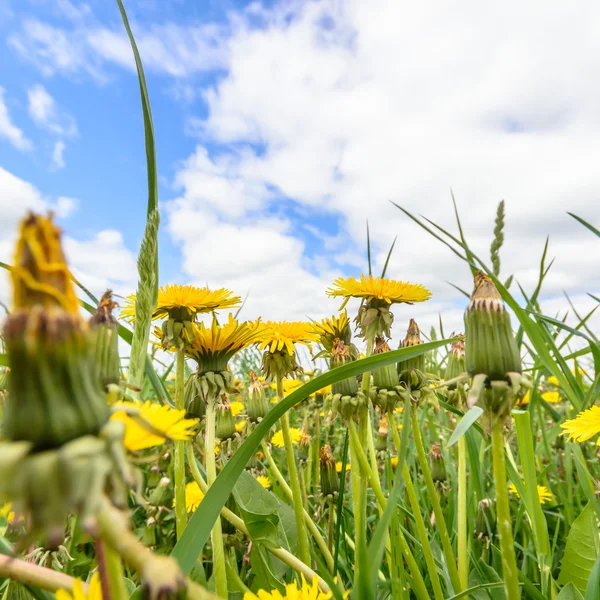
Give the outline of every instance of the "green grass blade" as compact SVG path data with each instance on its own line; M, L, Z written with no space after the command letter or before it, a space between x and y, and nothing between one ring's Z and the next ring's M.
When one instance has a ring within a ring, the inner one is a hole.
M409 347L372 356L334 369L313 379L292 393L272 408L233 455L209 489L199 507L192 516L182 536L177 543L172 554L178 561L184 573L189 574L210 534L211 529L239 476L269 430L287 411L311 394L330 384L371 370L375 367L380 367L423 354L440 346L450 343L453 340L441 340L416 346Z
M367 253L368 263L369 275L372 275L372 270L371 253L370 234L368 220L366 225L367 229Z
M346 429L342 458L342 466L340 474L339 494L337 500L336 525L334 541L334 574L338 573L338 566L340 542L340 538L342 519L343 503L345 491L346 475L346 467L348 459L349 437L349 430Z
M597 236L600 237L600 231L595 227L580 217L570 212L566 213L583 225L593 233Z
M397 237L395 237L393 242L388 252L384 266L382 272L381 277L384 278L388 267L389 261L391 257L396 241L397 241Z
M141 58L128 19L122 0L116 0L132 49L134 55L139 82L143 116L147 165L148 193L147 214L148 218L152 212L158 209L158 181L156 161L156 153L154 133L150 102Z

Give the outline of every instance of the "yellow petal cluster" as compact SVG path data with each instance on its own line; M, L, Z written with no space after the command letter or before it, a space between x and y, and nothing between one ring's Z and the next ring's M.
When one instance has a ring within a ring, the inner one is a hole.
M260 350L264 350L268 348L269 352L273 353L284 350L290 355L295 354L295 348L294 344L303 344L309 346L318 340L318 335L314 332L312 324L307 322L279 322L269 321L264 323L264 327L259 340L259 346Z
M421 284L414 284L380 277L366 276L362 274L358 280L354 277L336 279L331 287L326 290L327 296L348 298L353 297L362 298L368 301L375 299L382 300L388 304L399 303L413 303L426 301L431 297L431 293Z
M588 440L600 432L600 406L592 406L591 408L579 413L575 419L568 420L560 426L564 430L563 434L568 434L568 441L573 440L577 442L582 442ZM600 438L596 444L600 446Z
M547 487L538 484L537 488L540 504L543 504L552 501L553 498L551 493ZM518 497L520 497L519 493L515 485L512 482L508 487L509 492L513 493Z
M189 440L193 435L193 429L197 421L185 418L185 410L177 410L165 405L148 401L144 402L120 402L112 406L115 411L111 416L111 420L124 422L125 426L124 446L130 451L137 451L164 444L168 440Z
M279 448L284 448L284 442L283 433L280 429L271 437L271 443L275 446ZM301 438L302 433L301 429L297 428L290 428L290 437L293 445L297 445Z
M245 408L243 402L235 400L237 401L234 401L230 402L230 407L232 414L234 417L240 415L238 414L242 414Z
M199 486L195 481L186 484L185 490L186 510L187 514L188 513L194 512L198 507L204 496L204 495Z
M102 593L101 584L98 572L95 572L92 577L88 585L87 594L84 590L82 582L79 578L75 579L73 583L73 590L70 592L64 589L59 589L56 593L56 600L102 600Z
M318 578L315 574L311 584L307 582L302 574L302 581L300 589L297 585L297 581L287 585L284 594L276 590L269 592L260 589L256 595L250 592L246 592L244 596L244 600L328 600L332 598L331 592L326 593L321 591L318 582Z
M262 475L260 475L256 477L256 479L265 489L269 489L271 486L271 481L269 477Z
M239 306L242 297L233 296L233 292L224 288L212 290L206 287L198 287L190 285L167 285L159 288L157 305L152 314L152 320L161 319L167 317L170 310L182 308L193 314L209 313L213 311ZM136 296L133 294L128 296L121 311L121 317L129 321L135 321L135 306Z

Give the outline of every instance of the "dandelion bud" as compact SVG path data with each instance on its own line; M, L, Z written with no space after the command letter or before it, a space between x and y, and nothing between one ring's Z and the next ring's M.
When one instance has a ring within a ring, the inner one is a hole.
M475 274L474 289L467 309L465 313L465 349L466 369L471 377L482 374L492 381L504 381L509 373L521 373L521 362L516 342L512 330L509 313L505 309L501 296L490 278L479 271Z
M395 365L391 364L378 368L373 371L373 385L369 391L370 397L373 403L384 413L390 408L394 408L397 403L401 398L400 393L398 373ZM384 353L390 350L389 346L384 337L377 337L375 340L374 354Z
M435 483L445 483L447 476L444 459L441 448L440 443L433 443L429 454L430 466L432 478Z
M216 437L221 440L226 440L232 438L236 432L234 418L228 401L226 400L218 404L216 408Z
M10 366L9 392L3 416L3 432L6 439L30 441L37 447L52 448L86 434L96 434L108 420L109 409L96 376L92 341L87 327L79 315L79 306L73 288L60 243L60 232L51 219L31 215L23 221L11 276L14 290L14 310L6 320L3 333Z
M203 419L206 413L206 402L201 392L201 380L199 375L196 371L190 374L184 386L184 403L186 410L186 415L193 418Z
M425 354L402 361L398 363L398 372L400 381L408 386L413 390L417 390L421 388L425 382ZM405 339L400 344L400 348L410 347L422 344L419 327L414 319L410 319Z
M297 456L299 461L303 463L307 461L309 454L310 447L311 443L311 437L307 430L303 427L302 432L301 430L298 446L298 452Z
M458 340L452 343L444 376L445 381L451 381L462 375L466 372L465 359L465 348L464 337L461 336ZM454 383L448 386L448 389L452 390L456 388L458 384Z
M161 506L165 505L165 498L169 495L171 482L169 478L163 476L159 481L157 485L152 492L148 500L149 504L153 506Z
M483 498L478 505L474 525L474 537L483 543L488 548L492 538L496 520L493 508L493 503L491 499Z
M146 521L142 534L142 543L147 547L152 547L156 545L157 538L156 525L156 521L154 517L149 517Z
M334 368L349 363L353 360L347 347L342 340L338 339L334 342L332 357L330 363L332 368ZM335 395L340 394L343 396L351 396L357 394L359 387L357 377L352 377L336 382L332 384L332 394Z
M387 414L383 414L377 434L375 442L376 451L381 452L386 452L388 445L388 434L389 430L388 419Z
M324 498L332 498L338 495L339 488L339 478L336 470L336 466L330 445L324 445L320 451L320 473L321 493Z
M270 409L269 402L266 396L264 382L260 380L254 371L250 370L249 374L251 380L248 389L247 415L250 422L259 422L264 418Z
M120 365L118 349L118 323L111 313L117 304L112 300L112 292L108 289L100 300L97 308L88 323L95 339L94 363L96 368L96 376L102 387L107 390L109 385L118 385L120 381Z

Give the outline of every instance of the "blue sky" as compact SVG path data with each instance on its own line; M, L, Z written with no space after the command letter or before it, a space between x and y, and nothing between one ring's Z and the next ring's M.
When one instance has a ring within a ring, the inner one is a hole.
M125 0L146 69L157 141L161 210L161 281L230 286L243 296L249 289L248 315L275 318L318 317L338 307L322 293L334 276L360 273L365 267L365 222L370 222L375 262L380 269L391 241L398 236L389 276L424 283L434 292L432 301L398 317L401 324L414 315L431 325L442 311L450 327L460 328L461 299L447 281L469 288L469 271L448 251L416 228L389 203L390 199L447 225L452 217L450 189L454 189L469 237L476 249L487 254L497 202L507 200L507 244L502 256L505 275L514 272L525 287L533 285L543 242L548 233L557 262L548 280L547 305L552 312L564 306L563 288L585 307L585 291L599 291L600 277L591 258L594 241L564 214L567 209L600 224L598 156L600 149L600 87L595 76L600 68L596 28L600 23L600 10L590 5L575 15L562 5L508 3L491 11L472 1L457 9L449 1L432 10L384 0L256 2ZM74 271L97 292L109 284L122 294L135 287L135 258L145 219L146 178L139 91L131 55L115 3L98 0L0 0L0 88L0 215L7 226L0 236L1 260L9 259L13 228L26 209L55 209L63 226Z

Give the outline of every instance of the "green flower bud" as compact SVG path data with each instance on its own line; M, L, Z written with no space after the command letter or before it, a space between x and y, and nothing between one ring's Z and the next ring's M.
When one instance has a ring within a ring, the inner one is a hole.
M112 292L108 289L100 300L96 310L88 322L95 340L94 361L96 369L96 377L104 389L108 389L108 385L118 385L120 381L120 363L118 349L118 323L111 313L117 304L112 300Z
M233 438L236 432L235 423L229 403L226 399L225 401L218 404L216 408L216 436L218 439L225 440Z
M419 356L398 362L398 372L400 381L411 388L411 390L418 390L423 386L426 380L425 371L425 354ZM400 348L410 347L422 344L419 327L414 319L410 319L405 339L400 344Z
M156 545L157 538L157 534L156 519L153 517L149 517L146 521L142 534L142 543L146 546L151 548Z
M493 500L485 498L479 502L475 518L473 535L487 547L489 547L495 527L496 520L493 507Z
M300 434L300 438L298 444L298 450L297 457L300 463L305 463L308 459L311 442L311 437L306 428L307 427L303 427Z
M375 442L375 448L377 452L385 452L388 447L388 439L389 427L387 414L384 413L381 419Z
M374 298L361 305L356 321L360 328L364 339L374 339L379 336L391 337L391 327L393 323L394 317L390 310L390 304L384 300Z
M339 489L339 477L336 471L335 460L332 453L331 447L328 445L324 445L320 451L320 473L321 493L323 497L332 499L337 496Z
M330 365L332 369L342 365L352 362L352 358L348 348L341 339L337 339L334 343ZM332 384L332 395L351 396L357 394L359 387L357 377L351 377Z
M165 505L165 499L169 496L170 490L171 480L167 477L162 477L159 481L157 485L152 492L148 500L149 504L157 507Z
M433 443L429 455L430 468L433 481L438 484L443 483L447 480L447 476L444 459L441 449L440 443Z
M466 369L471 377L481 374L485 375L489 381L505 381L509 373L521 374L521 361L517 345L512 330L509 313L505 309L501 296L490 278L479 271L475 274L475 284L468 307L465 313L465 349Z
M461 335L460 339L452 343L444 376L445 381L450 381L455 379L466 373L465 356L465 346L464 339ZM457 383L453 383L447 386L449 390L453 390L457 388Z
M250 372L250 384L248 388L248 399L246 409L249 422L260 422L270 410L269 400L266 396L265 389L265 385L251 369Z
M206 411L206 402L202 393L201 382L201 378L198 372L192 372L186 381L184 387L184 403L187 416L200 419L204 418Z

